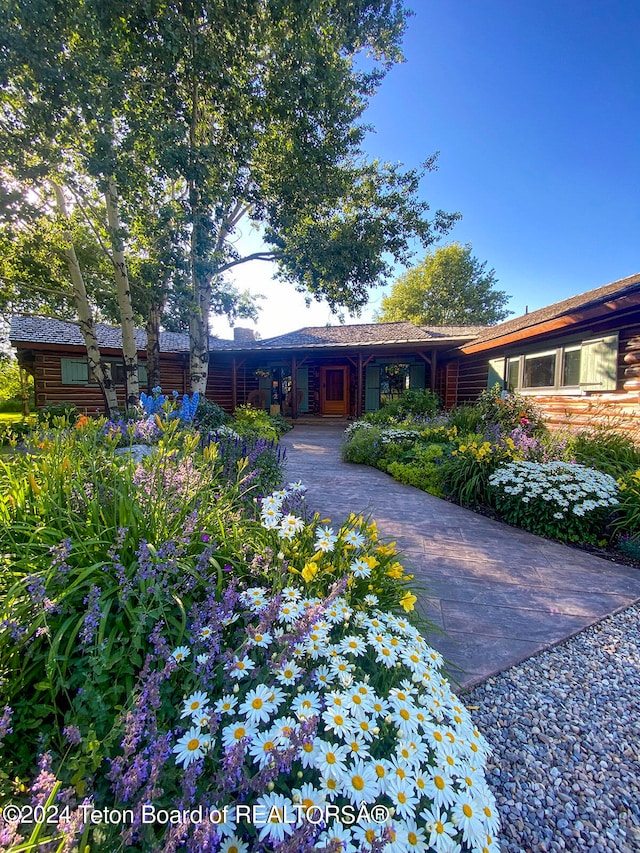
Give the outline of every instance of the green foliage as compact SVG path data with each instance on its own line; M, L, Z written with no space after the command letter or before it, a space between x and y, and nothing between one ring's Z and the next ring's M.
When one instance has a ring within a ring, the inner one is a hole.
M511 312L505 307L510 297L505 292L495 290L496 279L494 270L485 273L486 263L481 263L471 255L471 246L454 243L429 253L421 264L407 271L394 283L390 296L383 298L381 312L377 319L381 322L409 321L421 325L490 325L505 319Z
M522 396L516 393L503 394L498 382L492 388L485 390L478 399L476 405L480 413L481 418L485 425L498 425L503 433L508 433L519 427L525 427L528 434L542 436L548 433L543 417L533 398Z
M515 458L515 448L511 438L499 443L490 442L477 434L460 438L457 447L442 465L442 475L447 493L463 506L478 506L489 505L491 501L489 478L500 465Z
M440 408L440 402L437 395L428 390L407 389L396 399L387 401L378 411L368 413L364 416L364 420L373 424L392 424L415 419L423 421L436 416Z
M261 409L256 409L248 405L246 406L240 406L233 412L233 422L231 425L235 432L244 437L261 437L275 441L279 438L280 433L279 428L282 420L273 418L270 414Z
M460 435L465 435L477 433L482 429L483 425L482 413L480 409L477 405L469 404L462 404L449 412L449 422L452 427L455 427Z
M640 466L634 471L627 473L618 480L620 490L618 496L619 501L614 526L621 534L626 534L637 539L640 534Z
M42 407L37 412L37 417L38 423L47 426L56 426L60 428L67 426L73 426L78 418L79 410L75 404L66 402L56 404L52 403Z
M621 477L640 468L640 446L629 436L607 429L603 428L583 431L569 435L567 447L567 454L580 463L607 473L614 477Z
M342 445L341 452L343 460L352 463L376 466L386 450L381 442L382 428L363 421L358 421L351 425L346 431L344 444Z
M435 462L430 462L425 459L411 463L391 462L387 465L387 472L397 480L402 483L413 486L441 498L445 497L443 489L443 480L442 465Z
M213 431L227 422L229 419L222 408L214 402L210 401L201 395L199 401L194 421L195 426L203 433Z

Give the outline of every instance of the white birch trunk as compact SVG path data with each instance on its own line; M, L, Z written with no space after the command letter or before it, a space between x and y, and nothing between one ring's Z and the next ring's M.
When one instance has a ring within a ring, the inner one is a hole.
M66 228L64 234L67 245L63 251L72 283L74 301L78 317L79 327L85 343L90 374L96 380L104 396L107 415L112 418L118 414L118 403L109 365L102 360L95 329L95 325L84 282L82 273L73 244L70 231ZM62 187L51 181L55 193L58 210L64 222L68 224L68 212Z
M140 392L138 370L137 346L135 338L135 329L129 279L121 233L121 224L119 218L118 192L114 178L109 176L105 196L114 270L120 314L126 387L126 407L131 408L139 404Z

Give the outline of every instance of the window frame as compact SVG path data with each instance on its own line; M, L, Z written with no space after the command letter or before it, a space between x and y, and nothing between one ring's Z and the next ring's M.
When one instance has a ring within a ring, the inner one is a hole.
M619 332L611 332L585 338L573 338L561 344L551 342L546 346L540 344L537 348L529 347L519 352L506 353L503 357L502 384L504 388L524 396L538 396L551 394L555 396L597 393L612 391L617 388L617 360L619 353ZM602 387L602 383L597 387L593 387L596 383L588 381L580 381L576 384L568 385L563 384L565 357L565 353L581 350L581 361L579 374L581 380L585 366L582 361L582 354L587 348L599 344L612 346L611 365L613 374L609 382L616 387ZM555 354L554 385L524 387L525 359L539 357ZM509 387L510 366L518 361L517 384L513 389ZM492 359L489 363L494 372L499 359Z

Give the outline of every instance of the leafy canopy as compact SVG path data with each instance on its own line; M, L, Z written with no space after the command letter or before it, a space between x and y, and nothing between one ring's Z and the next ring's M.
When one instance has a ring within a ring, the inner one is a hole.
M505 307L510 297L506 292L494 289L497 282L494 270L485 271L486 263L472 256L471 244L463 245L457 242L428 253L423 262L400 276L393 285L391 295L382 299L382 310L377 317L378 322L409 321L424 325L492 325L505 319L511 312Z

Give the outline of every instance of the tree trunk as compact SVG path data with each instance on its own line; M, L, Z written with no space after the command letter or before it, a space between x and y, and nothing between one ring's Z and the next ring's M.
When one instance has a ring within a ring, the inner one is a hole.
M29 389L28 374L25 368L19 365L20 390L22 409L22 413L23 417L28 417L30 413L29 402Z
M153 388L161 386L160 369L160 322L165 300L159 302L152 300L149 310L146 327L147 337L147 392L150 394Z
M126 408L132 408L139 403L140 393L138 370L137 345L135 338L135 328L131 298L130 287L119 218L118 195L117 187L114 178L109 176L105 197L112 252L112 261L114 269L121 323L124 365L126 385Z
M198 265L196 238L192 234L191 245L191 272L193 299L193 304L190 314L189 326L190 344L190 387L191 393L199 392L202 397L206 396L209 361L209 322L210 300L210 286L206 276L198 275Z
M87 349L88 364L91 376L95 378L104 396L106 412L109 417L115 417L118 413L118 403L109 365L102 359L97 339L93 317L87 294L81 269L77 258L70 231L66 228L64 234L67 244L64 254L72 283L74 301L78 317L79 327ZM68 225L68 213L62 188L54 182L51 182L56 196L56 201L59 213L66 226Z

